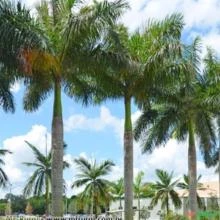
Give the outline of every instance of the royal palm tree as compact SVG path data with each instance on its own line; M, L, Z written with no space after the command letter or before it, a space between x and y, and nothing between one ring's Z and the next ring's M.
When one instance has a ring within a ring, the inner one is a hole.
M0 187L6 187L9 180L8 181L8 177L7 175L2 168L1 166L0 169ZM6 150L0 149L0 157L4 156L8 153L12 153L10 151ZM5 165L5 163L3 159L1 157L0 159L0 165Z
M205 66L204 70L205 74L204 75L204 79L206 83L206 88L203 92L203 96L205 96L204 101L210 107L213 112L216 119L217 129L217 133L219 141L218 144L218 149L217 149L213 152L210 153L212 154L207 154L205 158L206 165L209 167L212 166L216 166L216 171L219 175L219 198L220 196L220 114L219 110L220 102L219 96L220 90L220 61L216 54L216 53L213 49L209 48L207 48L207 54L204 60Z
M184 173L183 178L183 182L179 182L177 185L178 188L179 186L179 188L184 190L187 191L187 195L189 191L189 179L188 175L185 175ZM197 179L197 190L202 190L204 189L203 184L202 184L199 182L202 176L200 174ZM199 196L198 192L197 194L197 201L198 207L203 209L204 208L204 204ZM187 199L187 206L189 202Z
M133 186L134 188L134 195L136 199L137 197L138 203L138 219L140 219L140 198L144 196L144 191L146 190L146 186L143 182L144 172L142 171L140 171L135 178Z
M97 164L96 160L90 162L81 156L79 159L75 159L74 161L77 166L79 170L79 172L76 177L78 179L74 181L71 188L84 186L85 187L83 191L80 196L82 197L80 198L86 200L84 201L90 200L91 208L91 213L97 215L97 209L100 204L100 201L106 200L106 203L109 199L110 195L108 191L109 185L111 184L108 180L103 178L105 176L109 174L114 164L112 161L106 160L99 164Z
M157 205L159 200L161 201L161 207L162 209L166 209L167 214L168 214L170 209L169 208L170 203L169 202L170 198L175 208L180 208L182 203L175 189L178 183L178 180L174 181L173 180L173 172L169 174L168 172L158 169L156 171L156 176L157 174L158 181L151 186L155 189L155 193L152 199L151 204L152 206L156 206Z
M216 148L216 139L215 130L213 122L212 112L207 104L206 105L201 97L201 92L205 87L205 82L199 72L200 59L199 55L200 47L200 42L198 38L196 38L192 45L188 46L183 49L183 54L182 61L184 64L185 68L181 69L179 82L177 82L175 86L168 87L162 91L157 91L158 98L156 104L145 110L138 120L135 129L135 136L136 140L143 139L143 152L149 152L167 142L171 138L175 138L180 141L188 140L188 162L189 188L189 214L191 219L196 219L197 201L196 193L197 183L196 152L195 139L196 136L199 141L199 146L201 151L204 155Z
M41 4L37 7L37 13L36 17L39 24L49 40L48 46L50 50L43 52L36 50L25 49L21 51L20 56L23 61L22 69L26 74L26 82L27 90L24 99L24 108L28 111L35 111L53 90L54 96L52 127L52 214L55 216L63 216L62 203L63 161L63 131L62 108L62 99L61 97L62 85L64 85L66 93L74 97L76 94L85 94L84 97L87 95L88 83L83 73L91 70L88 57L94 55L91 52L91 42L98 41L99 36L105 27L111 25L121 15L123 11L129 5L123 0L116 0L112 2L105 0L101 2L94 1L92 5L87 5L80 1L72 0L53 0L50 2L41 0Z
M124 180L125 179L121 178L115 182L112 182L110 188L111 193L112 193L114 198L117 199L119 199L119 209L122 209L122 198L124 194Z
M51 181L52 173L51 175L52 165L52 151L48 152L48 155L45 155L39 151L37 147L26 141L25 141L28 146L30 147L33 152L35 157L34 162L24 162L23 164L29 167L31 167L35 168L35 170L32 175L28 179L23 191L24 195L27 196L33 195L34 196L39 196L45 193L46 209L46 213L48 216L49 212L50 197L51 189ZM65 168L70 167L68 163L64 161L63 164L63 168Z
M103 42L96 48L97 55L97 59L99 70L103 68L102 74L98 74L96 80L98 90L96 94L96 100L101 101L108 99L116 100L117 99L123 100L124 106L124 178L125 200L124 211L125 209L125 219L129 220L133 219L133 136L131 116L131 111L132 99L134 98L139 104L149 96L148 92L151 91L150 86L159 85L163 85L174 76L176 62L174 62L175 57L179 54L180 43L179 41L183 24L182 16L178 14L174 14L161 21L150 21L144 29L129 35L127 29L122 25L117 25L114 29L110 29L103 38Z

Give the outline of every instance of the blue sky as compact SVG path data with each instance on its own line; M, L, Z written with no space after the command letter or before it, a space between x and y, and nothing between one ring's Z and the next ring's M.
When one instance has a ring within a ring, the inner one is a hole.
M123 132L123 119L124 115L123 104L121 100L113 102L109 101L103 103L99 106L82 107L81 103L76 103L63 94L63 113L65 133L65 140L68 145L65 158L71 163L71 168L64 172L68 185L72 182L76 173L76 169L72 161L74 157L83 156L89 158L97 158L99 161L105 159L111 159L117 164L108 178L114 180L122 176L123 152L122 140ZM20 193L25 182L34 170L24 167L21 163L25 161L33 161L33 155L24 142L26 140L36 145L44 152L45 150L45 134L47 133L48 146L50 146L50 140L52 104L52 95L46 100L36 113L25 113L22 108L22 99L24 92L24 88L18 83L12 89L14 93L16 102L16 110L15 114L7 114L0 110L1 131L0 136L1 146L14 152L14 154L5 156L6 165L5 169L9 176L12 186L12 193ZM142 24L149 18L154 18L161 19L173 12L178 11L183 13L185 20L185 27L183 37L184 41L189 42L197 35L201 35L204 46L202 50L202 55L205 55L205 46L208 45L220 52L220 37L219 33L220 9L220 4L218 0L144 0L128 0L132 8L123 16L122 20L129 28L132 31ZM134 143L134 170L135 174L142 169L145 173L145 180L149 181L154 179L154 170L157 168L162 168L170 171L174 170L176 178L187 172L187 143L177 143L172 139L166 146L156 150L150 155L142 155L140 149L139 143ZM217 180L217 176L213 174L213 169L206 169L203 162L199 158L198 165L198 173L203 175L203 180ZM133 104L132 114L133 122L137 118L140 113L137 108ZM32 8L37 1L31 0L26 0L27 5ZM68 189L68 196L79 191ZM2 197L8 189L0 193Z

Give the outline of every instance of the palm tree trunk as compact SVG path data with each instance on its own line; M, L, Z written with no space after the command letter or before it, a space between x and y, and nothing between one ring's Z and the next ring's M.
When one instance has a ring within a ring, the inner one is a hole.
M62 199L63 193L63 126L62 113L61 92L61 82L58 80L55 81L54 92L54 107L53 112L52 133L52 215L58 217L62 216L63 214L63 203Z
M125 117L124 138L124 184L125 194L124 215L124 219L127 220L133 220L133 135L132 131L131 110L131 97L125 97Z
M46 207L46 216L50 215L49 214L49 179L47 175L46 176L46 188L45 193Z
M169 196L167 196L166 206L167 216L169 213Z
M120 196L119 199L119 209L122 209L122 201Z
M140 196L138 194L138 220L140 220Z
M196 166L197 161L196 156L196 152L195 141L193 124L191 120L189 122L189 139L188 158L188 166L189 184L189 219L193 220L196 219L197 205L197 164Z

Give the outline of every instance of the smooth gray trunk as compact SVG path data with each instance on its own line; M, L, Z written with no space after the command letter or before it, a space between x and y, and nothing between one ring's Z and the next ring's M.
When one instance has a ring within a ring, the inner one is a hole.
M125 97L125 116L124 137L124 188L125 192L124 217L125 220L133 220L133 134L132 130L131 111L131 97Z
M128 132L125 132L124 137L124 177L125 195L125 202L124 207L125 215L125 220L133 220L133 138L132 131Z
M63 124L62 117L56 117L53 119L52 134L52 215L58 217L62 216L63 214L63 203L62 199L63 195Z
M194 220L196 219L197 207L197 166L196 151L194 135L194 131L192 125L192 123L190 123L189 128L189 139L188 158L188 166L189 184L189 208L188 215L190 220Z

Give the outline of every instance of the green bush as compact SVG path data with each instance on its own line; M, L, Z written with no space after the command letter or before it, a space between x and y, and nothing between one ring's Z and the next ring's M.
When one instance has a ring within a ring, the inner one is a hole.
M165 216L164 220L187 220L187 218L185 216L181 215L171 212L169 214Z

